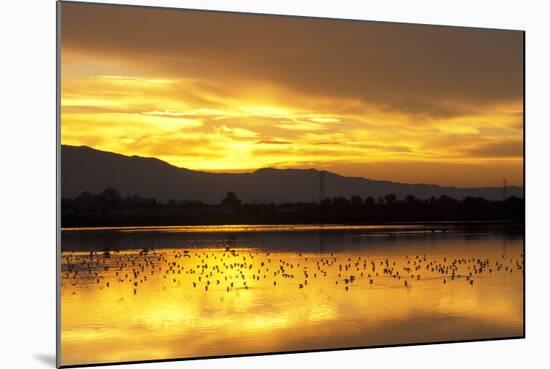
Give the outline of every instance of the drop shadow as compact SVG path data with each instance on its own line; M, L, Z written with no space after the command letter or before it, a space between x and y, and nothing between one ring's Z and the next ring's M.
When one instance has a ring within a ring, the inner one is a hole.
M33 355L36 360L41 362L51 367L55 368L56 366L56 356L53 354L35 354Z

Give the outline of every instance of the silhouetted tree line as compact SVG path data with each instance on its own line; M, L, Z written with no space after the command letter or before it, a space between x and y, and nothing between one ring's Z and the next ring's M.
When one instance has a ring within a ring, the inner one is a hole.
M437 198L419 199L411 195L400 199L393 193L378 198L370 197L363 198L359 196L326 198L319 203L243 204L234 192L229 192L217 205L205 204L199 201L175 200L160 202L153 198L146 198L136 195L123 197L115 188L108 188L98 194L84 192L72 199L62 199L62 226L103 226L142 225L227 224L326 223L379 223L401 221L477 221L524 221L524 199L512 196L502 201L492 201L479 197L469 197L459 200L444 195Z

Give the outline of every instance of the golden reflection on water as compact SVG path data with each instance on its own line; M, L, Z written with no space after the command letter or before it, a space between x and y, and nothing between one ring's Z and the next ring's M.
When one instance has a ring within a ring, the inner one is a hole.
M485 239L474 241L474 247L460 247L465 241L459 238L447 240L432 250L416 246L344 250L337 252L309 252L269 251L253 248L216 248L166 249L111 252L66 252L62 253L61 325L61 357L63 365L107 362L225 355L438 341L521 336L523 331L523 257L521 240L509 241L506 248L502 248L499 240Z
M131 226L109 227L77 227L63 228L62 231L83 231L90 230L97 231L106 230L110 231L141 232L146 232L152 230L156 232L189 233L227 233L250 232L280 232L303 231L322 230L326 231L333 230L374 230L395 229L406 230L423 229L427 227L421 224L397 225L357 225L335 224L325 224L321 225L315 224L275 224L271 225L255 224L242 224L238 225L201 225L179 226Z

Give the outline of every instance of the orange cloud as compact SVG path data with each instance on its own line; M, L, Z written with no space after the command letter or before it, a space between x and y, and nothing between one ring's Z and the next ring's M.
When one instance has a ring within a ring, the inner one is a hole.
M496 178L508 177L511 184L522 184L523 144L523 84L522 34L517 32L316 20L278 17L257 17L219 13L172 11L64 3L62 13L62 144L87 145L103 150L132 155L152 156L189 169L216 171L246 171L264 167L312 167L327 168L346 175L462 185L494 185ZM424 177L410 176L402 171L416 170ZM448 172L454 183L446 183L443 172ZM147 25L136 21L147 16ZM390 174L383 163L397 171ZM437 168L437 173L421 168ZM223 33L224 44L218 42Z

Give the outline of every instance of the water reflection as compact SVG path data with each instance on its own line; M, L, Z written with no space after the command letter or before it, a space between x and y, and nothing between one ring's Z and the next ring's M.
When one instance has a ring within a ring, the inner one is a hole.
M520 336L523 330L523 247L521 234L510 229L443 227L435 228L416 225L412 227L287 230L195 231L141 229L137 231L115 230L72 231L63 233L62 278L62 364L74 364L254 353L465 339Z

